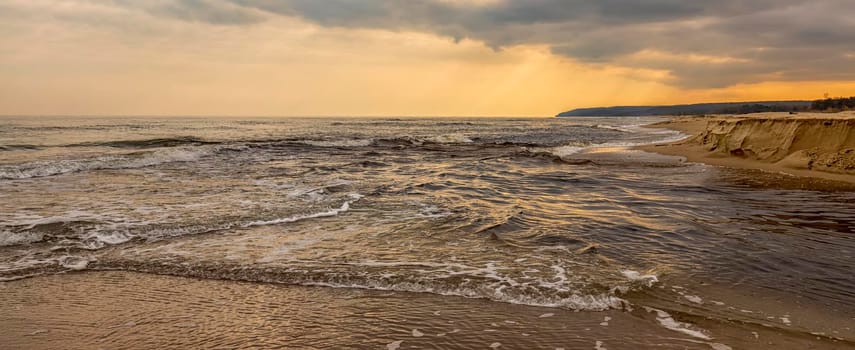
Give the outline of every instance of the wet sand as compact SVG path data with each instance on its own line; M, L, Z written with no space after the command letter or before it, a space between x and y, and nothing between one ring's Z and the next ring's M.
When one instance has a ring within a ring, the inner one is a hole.
M681 131L692 136L685 140L672 143L642 146L637 149L663 154L681 156L690 161L734 168L757 169L772 172L780 172L807 178L816 178L855 184L855 112L845 112L833 114L807 113L792 115L785 113L763 113L741 116L710 116L678 117L648 126L654 128L664 128Z
M715 321L680 312L665 315L651 309L614 310L602 312L585 312L499 303L483 300L440 296L428 294L293 286L173 277L115 271L53 275L0 283L0 343L7 349L99 348L109 349L192 348L244 348L248 347L405 349L417 348L586 349L630 349L649 348L672 349L851 349L852 343L825 336L813 335L739 321ZM666 328L682 322L692 322L711 339L700 339L682 331Z

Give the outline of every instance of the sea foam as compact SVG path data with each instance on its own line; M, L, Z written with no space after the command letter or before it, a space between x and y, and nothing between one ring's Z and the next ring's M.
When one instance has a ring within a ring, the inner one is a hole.
M128 169L148 167L167 163L180 162L192 162L215 152L216 148L199 146L201 147L183 147L163 149L125 154L108 155L91 158L38 161L14 165L0 166L0 179L11 180L44 177L79 172L110 169Z

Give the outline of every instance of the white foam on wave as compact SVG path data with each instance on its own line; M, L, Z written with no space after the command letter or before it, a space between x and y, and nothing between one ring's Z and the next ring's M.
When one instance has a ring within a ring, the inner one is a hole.
M348 196L341 206L319 211L268 220L246 221L239 221L192 226L174 227L147 227L157 222L131 220L127 218L113 215L97 214L81 211L70 211L60 215L46 217L30 216L4 222L0 229L0 246L9 246L34 243L44 240L47 233L34 228L40 225L61 223L90 222L92 226L87 225L85 229L75 228L79 236L62 241L62 245L70 244L77 247L90 250L96 250L108 246L116 245L128 242L136 238L151 240L158 240L164 238L198 234L236 228L290 223L308 219L335 216L350 210L352 204L361 199L362 195L354 193Z
M588 147L572 146L560 146L549 149L549 153L562 158L568 156L578 153L586 149Z
M313 201L317 201L323 198L323 194L330 188L352 184L352 181L341 179L332 179L331 181L319 186L291 186L286 198L292 198L307 197Z
M636 125L597 125L594 127L605 129L615 130L627 133L634 134L648 135L652 137L643 141L614 141L602 143L584 145L574 144L566 145L544 149L545 151L558 157L563 158L594 149L609 148L625 148L652 144L678 142L691 136L678 131L663 129L657 129L645 128L643 123Z
M105 216L83 211L72 210L59 215L43 217L35 215L20 215L13 219L5 220L0 228L0 246L7 246L34 243L44 240L46 233L37 231L30 231L35 227L41 225L58 224L85 221L93 221L106 220Z
M500 288L487 289L483 288L472 288L457 286L426 285L422 283L412 282L396 282L392 283L379 279L370 279L365 281L346 283L327 281L302 281L297 284L309 286L317 286L333 288L347 288L402 292L428 293L446 296L453 296L477 299L485 299L512 304L566 309L584 311L603 311L613 309L623 309L629 302L610 293L604 293L595 295L575 294L565 297L552 297L523 295L508 292Z
M84 239L84 244L87 249L92 249L92 250L101 248L107 245L118 245L132 240L135 236L133 235L125 229L115 229L111 230L103 230L95 231L87 235ZM151 236L162 235L162 230L152 230L148 232ZM185 229L178 229L182 231L189 232ZM177 234L173 234L170 236L177 236Z
M622 130L626 132L650 135L657 136L657 138L646 142L637 142L626 145L628 146L638 146L648 144L667 143L680 141L692 136L682 132L674 130L658 128L653 128L647 127L647 124L638 124L636 125L629 125L621 127Z
M299 142L308 145L318 147L366 147L372 145L374 142L374 140L369 138L370 139L353 139L331 140L304 140Z
M199 234L237 227L239 223L231 223L207 225L188 226L176 227L146 227L157 222L144 221L138 222L129 225L121 221L118 223L106 224L98 229L88 232L81 238L80 247L85 249L92 250L100 249L106 246L122 244L138 238L154 241L165 238ZM142 232L138 230L144 228Z
M5 225L12 226L19 226L26 229L30 229L38 225L90 220L99 220L107 218L102 215L80 210L69 210L60 215L50 216L45 217L36 215L20 215L16 216L16 220L3 222Z
M446 135L441 135L430 137L423 139L427 142L438 143L443 144L466 143L473 143L474 141L468 137L464 135L460 134L448 134Z
M304 214L270 220L266 220L254 221L242 224L241 227L263 226L270 225L274 225L286 223L290 223L303 220L315 218L335 216L339 215L339 214L350 210L350 205L364 197L358 194L350 194L350 200L346 201L338 208L334 208L326 211L307 214Z
M601 124L594 125L595 128L611 130L623 132L628 132L626 129L627 126L610 125L602 124Z
M364 197L359 194L350 194L345 202L339 207L323 211L296 215L268 220L260 220L245 222L232 222L208 226L179 227L154 229L147 230L142 238L155 240L166 237L173 237L197 234L231 229L239 227L243 228L291 223L309 219L336 216L344 212L349 211L351 205ZM92 232L83 238L84 247L88 249L98 249L108 245L116 245L130 241L139 236L132 233L126 228L114 228Z
M643 274L639 272L632 270L622 270L621 274L629 280L633 282L638 282L650 288L654 283L658 282L658 276L651 274Z
M698 304L703 304L703 300L701 297L693 295L684 295L684 298L688 300L693 303Z
M561 284L549 279L540 279L532 281L517 281L511 276L506 276L499 273L503 268L491 263L479 267L456 263L416 261L370 261L359 261L337 262L338 265L362 266L376 268L388 268L399 267L408 268L418 272L419 279L411 280L389 279L396 274L367 275L360 278L348 278L346 282L336 278L328 279L322 276L308 280L290 281L286 282L303 285L336 288L347 288L402 292L428 293L449 296L483 299L514 304L586 311L602 311L614 309L627 309L631 304L616 294L638 287L637 283L615 287L606 292L598 293L584 292L575 288L570 284ZM446 279L457 279L462 276L473 278L482 278L492 282L481 282L476 285L446 284L441 282ZM558 280L565 271L554 268ZM532 288L541 289L541 292L531 293ZM428 279L424 278L427 273L434 274ZM541 317L551 317L553 313L547 313ZM648 281L651 276L646 276L641 280ZM271 283L282 282L275 280L266 281Z
M82 270L86 268L90 262L90 260L86 258L78 256L62 256L57 261L60 266L73 270Z
M29 231L19 232L14 232L7 230L0 230L0 246L8 246L26 244L32 243L40 241L44 239L44 233L34 232Z
M192 162L218 151L218 147L199 146L195 147L176 147L143 152L125 154L107 155L92 158L37 161L28 163L0 167L0 179L13 180L52 176L71 173L97 170L116 169L129 169L149 167L162 164L178 162Z
M423 218L428 218L433 219L446 217L452 215L452 212L447 209L431 204L415 201L413 201L408 204L413 204L419 206L419 211L416 215L416 217Z
M644 309L648 312L652 312L656 314L656 318L660 325L667 329L682 333L693 337L705 340L709 340L713 339L702 330L698 330L692 325L688 323L677 321L669 314L667 312L657 309L645 306Z

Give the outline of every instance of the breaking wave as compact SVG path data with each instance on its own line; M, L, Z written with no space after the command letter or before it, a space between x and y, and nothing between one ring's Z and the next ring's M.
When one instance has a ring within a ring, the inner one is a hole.
M109 223L111 219L82 213L11 223L0 227L0 246L11 246L58 240L64 244L83 249L94 250L107 246L121 244L139 238L151 241L172 237L200 234L237 228L242 228L290 223L309 219L336 216L350 210L352 204L364 197L358 194L350 194L341 206L320 211L290 215L285 217L260 220L240 220L209 224L172 227L153 227L144 223L137 225L131 224L119 226Z
M456 134L449 134L447 135L441 135L425 137L411 136L406 136L387 138L380 138L376 139L368 138L342 139L304 140L300 140L286 141L317 147L333 147L337 148L366 147L387 144L396 144L403 145L420 146L428 144L460 144L475 143L472 139L464 135Z
M414 271L397 270L399 266L416 267L420 266L434 270L448 268L450 264L434 263L389 263L379 266L364 266L357 264L317 265L310 262L293 261L287 266L223 264L212 265L183 262L120 260L100 259L89 267L95 270L110 270L117 269L135 272L210 279L322 287L420 293L488 300L505 303L583 311L598 311L626 309L632 305L621 296L625 293L651 287L650 283L631 280L619 281L613 286L577 289L547 281L539 284L517 285L508 282L509 277L497 275L492 265L481 268L464 266L468 269L442 277L427 275ZM341 270L341 265L349 267Z
M297 143L301 143L307 145L318 147L366 147L372 145L375 141L372 139L345 139L343 140L307 140L297 141Z
M8 151L29 150L35 150L39 149L39 146L35 145L0 145L0 151Z
M97 170L116 169L129 169L149 167L168 163L197 161L206 156L216 153L220 149L209 147L175 147L127 154L107 155L90 158L38 161L14 165L0 166L0 179L10 180L35 178L52 176L64 174Z
M136 140L124 140L101 142L93 142L68 145L70 147L78 146L85 147L95 146L121 148L149 148L172 147L197 145L218 144L221 142L212 141L208 141L198 137L190 136L180 136L182 137L159 138Z
M16 232L9 230L0 230L0 247L5 246L9 246L33 243L38 242L44 240L45 233L24 231L25 232Z

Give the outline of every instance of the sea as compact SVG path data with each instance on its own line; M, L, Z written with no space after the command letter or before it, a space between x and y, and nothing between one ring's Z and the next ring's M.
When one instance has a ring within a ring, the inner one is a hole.
M680 349L855 349L855 191L830 181L806 180L785 174L715 167L637 150L634 146L682 140L687 134L645 126L665 119L656 117L465 118L0 117L0 330L0 348L307 348Z

